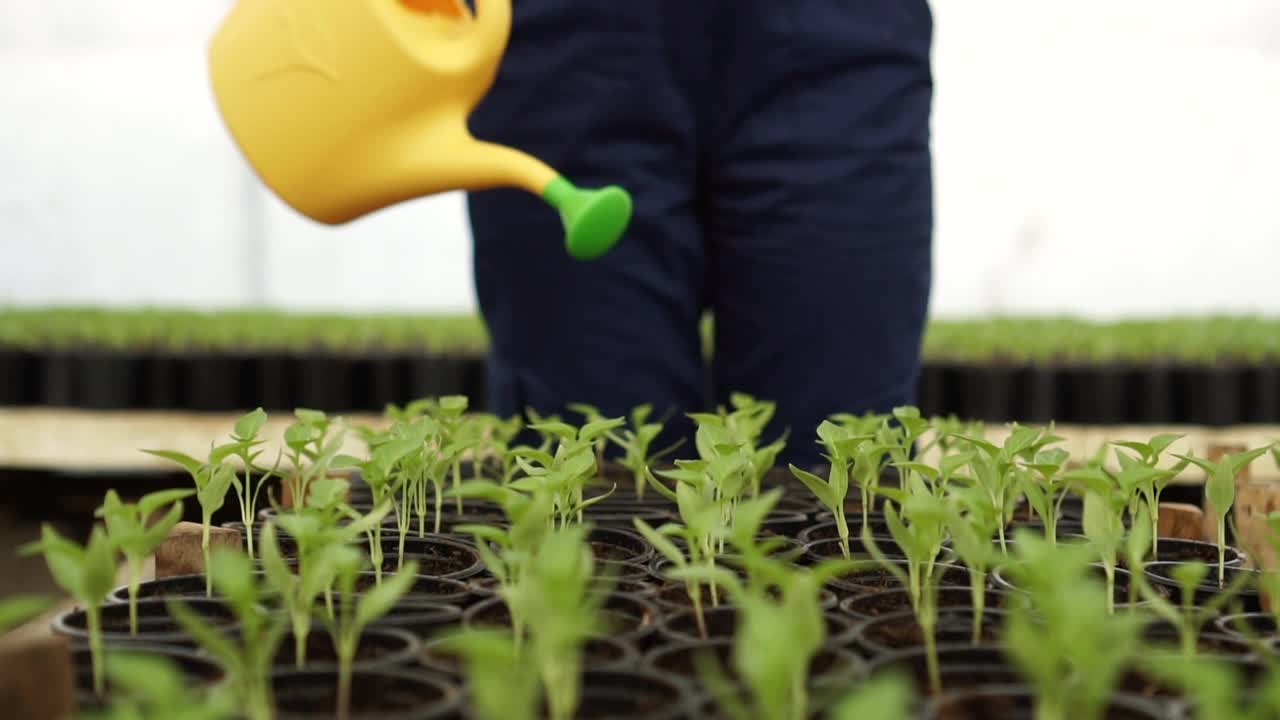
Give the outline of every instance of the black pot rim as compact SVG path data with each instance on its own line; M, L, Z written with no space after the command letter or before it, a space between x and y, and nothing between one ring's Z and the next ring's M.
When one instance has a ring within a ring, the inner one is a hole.
M104 644L127 644L150 643L160 645L169 645L176 644L189 647L195 642L185 631L147 632L140 626L137 636L128 632L102 631L102 637ZM84 615L87 626L87 610L82 606L78 605L58 613L51 622L50 628L53 633L77 641L88 637L87 627L83 630L70 624L68 620L73 616ZM188 605L215 605L225 608L229 607L224 601L216 598L183 598L182 601ZM123 612L127 615L129 603L105 600L98 606L100 611ZM140 614L143 607L166 607L168 601L160 598L139 598L137 604ZM241 625L238 619L234 619L216 626L217 631L223 634L235 634Z
M855 623L855 629L850 635L850 639L860 647L877 656L895 652L908 648L892 648L866 639L865 635L868 628L876 624L905 620L916 621L917 616L914 610L906 610L893 613L889 613ZM990 626L992 622L999 622L1006 614L1004 610L997 608L985 608L982 612L984 616L984 625ZM974 608L941 608L937 611L939 616L945 613L952 614L963 612L974 614Z
M462 700L462 690L445 677L436 674L402 669L381 668L377 669L355 669L352 674L353 686L360 676L374 676L397 679L407 683L431 686L442 695L442 699L430 707L408 715L389 710L372 713L351 714L352 720L431 720L453 716L460 708ZM272 686L281 678L308 677L336 685L336 670L323 670L287 668L276 668L271 671ZM333 716L330 714L296 713L278 711L277 720L317 720Z
M422 642L418 636L404 629L393 626L372 623L361 631L359 642L363 642L369 637L393 638L404 643L404 647L379 658L370 660L356 660L353 665L354 669L379 670L386 668L402 668L411 664L421 651ZM309 661L302 670L310 670L318 672L336 672L338 668L337 661L316 663ZM281 648L293 642L294 636L291 630L286 632L281 643ZM328 631L323 627L312 627L310 635L328 635Z
M922 718L932 720L938 716L938 711L947 702L956 698L985 697L1023 697L1034 698L1035 692L1033 688L1020 684L991 685L974 688L963 688L944 692L925 701ZM1109 706L1145 713L1153 720L1159 720L1168 716L1163 705L1138 696L1126 693L1112 693Z

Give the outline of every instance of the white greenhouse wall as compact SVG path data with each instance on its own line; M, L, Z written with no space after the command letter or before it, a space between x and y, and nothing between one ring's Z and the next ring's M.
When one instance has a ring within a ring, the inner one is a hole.
M1095 316L1231 311L1280 313L1273 275L1280 262L1280 5L1273 0L1077 0L936 0L937 274L933 307L937 315L1056 312ZM474 308L468 230L460 194L415 201L340 228L323 227L298 216L257 185L226 136L213 106L205 76L204 47L228 0L0 0L0 304L90 303L116 305L269 305L292 308L462 310Z

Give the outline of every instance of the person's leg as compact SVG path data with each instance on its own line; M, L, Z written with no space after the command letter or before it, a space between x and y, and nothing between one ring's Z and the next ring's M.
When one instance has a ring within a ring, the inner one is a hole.
M785 461L813 464L822 461L814 430L830 413L879 411L914 402L920 346L930 292L933 201L930 142L932 21L926 0L870 0L858 3L741 1L725 34L717 66L724 75L710 171L714 214L708 227L710 290L716 319L715 382L720 402L736 390L779 402L774 432L791 429Z
M621 3L572 0L526 0L516 3L512 41L492 91L472 117L472 131L481 139L508 144L538 156L584 188L618 183L631 192L636 206L631 228L609 255L584 263L567 256L559 217L540 199L514 189L475 193L469 197L478 299L492 338L489 380L489 409L507 416L529 409L579 419L566 410L567 403L593 403L609 416L622 416L641 403L653 403L655 416L672 412L679 428L684 412L701 408L707 390L697 331L704 275L702 238L692 204L696 153L692 115L671 77L660 18L652 10Z

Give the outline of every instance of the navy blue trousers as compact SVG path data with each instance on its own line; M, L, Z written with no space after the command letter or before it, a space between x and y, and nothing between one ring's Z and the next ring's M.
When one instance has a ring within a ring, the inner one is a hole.
M471 119L475 135L533 152L583 187L621 184L633 194L636 209L632 228L606 258L584 264L566 255L558 215L538 198L515 189L473 193L469 199L478 300L491 334L489 409L509 416L529 408L576 419L564 406L587 401L616 416L643 402L672 415L671 434L688 433L684 412L714 408L737 390L779 403L767 440L787 428L792 434L782 461L819 462L815 428L829 413L882 411L913 402L932 275L933 193L930 141L932 15L923 0L516 0L513 37L493 88ZM698 321L708 308L715 316L714 360L704 367ZM678 456L695 457L689 445Z

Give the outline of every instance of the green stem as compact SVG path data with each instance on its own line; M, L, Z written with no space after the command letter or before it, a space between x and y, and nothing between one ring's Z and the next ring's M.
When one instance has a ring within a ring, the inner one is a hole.
M1104 563L1106 579L1107 601L1107 613L1110 615L1114 614L1115 608L1114 594L1115 584L1114 562L1108 561Z
M130 554L128 558L129 580L128 590L129 604L130 635L137 635L137 596L140 585L142 558Z
M461 483L461 474L460 461L455 460L452 469L452 485L456 493ZM463 514L463 500L461 495L456 495L456 511L458 515Z
M94 693L99 697L104 697L105 691L105 682L103 648L100 608L94 601L85 605L88 626L92 674Z
M443 510L443 497L440 486L435 486L435 507L434 532L438 535L441 531L441 521Z
M981 644L983 630L985 599L985 572L970 568L972 606L974 607L973 629L971 643L976 646Z
M355 648L348 646L355 643L348 643L345 639L340 643L341 647L339 662L339 677L337 701L337 717L341 720L347 720L350 716L351 684L353 668L352 669Z
M300 613L294 613L293 622L293 631L295 642L295 667L300 670L304 668L306 662L307 650L307 642L309 634L309 617Z
M201 545L204 568L206 591L206 598L212 597L211 562L210 546L211 512L207 511L203 512L202 534Z
M1225 575L1225 515L1220 515L1218 521L1218 555L1219 559L1218 568L1218 581L1220 590L1223 587Z
M921 614L921 629L925 645L927 666L931 693L935 695L941 693L942 687L936 641L935 632L936 623L932 617L928 617L932 611Z
M701 594L701 587L697 582L692 582L687 585L688 592L692 602L698 631L700 638L704 640L708 638L708 634L702 605Z

